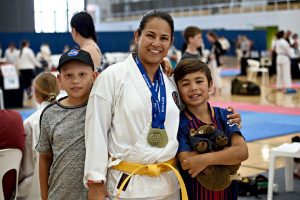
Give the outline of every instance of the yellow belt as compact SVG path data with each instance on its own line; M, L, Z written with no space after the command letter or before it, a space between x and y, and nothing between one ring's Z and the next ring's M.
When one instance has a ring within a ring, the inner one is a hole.
M135 163L128 162L124 161L121 161L118 165L112 166L112 170L113 169L124 172L129 174L129 175L122 183L119 189L118 190L116 199L118 199L122 190L130 178L134 175L158 176L162 173L167 172L171 170L173 171L178 179L181 189L181 194L182 200L188 200L188 198L186 188L183 180L180 174L176 168L176 159L174 158L170 160L162 163L161 163L146 165Z

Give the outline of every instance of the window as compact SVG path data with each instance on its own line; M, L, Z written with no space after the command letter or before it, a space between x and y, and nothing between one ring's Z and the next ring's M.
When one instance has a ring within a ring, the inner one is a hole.
M84 11L85 6L84 4L85 0L50 0L52 1L46 0L34 0L35 22L35 32L49 32L47 33L55 32L66 32L70 31L70 20L75 12Z

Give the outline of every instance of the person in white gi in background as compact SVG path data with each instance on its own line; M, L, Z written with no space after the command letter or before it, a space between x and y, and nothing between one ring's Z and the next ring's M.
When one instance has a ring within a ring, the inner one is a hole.
M220 96L222 91L222 85L223 87L221 75L222 66L221 57L223 54L223 50L218 37L216 34L216 33L210 31L206 33L206 36L208 40L211 44L212 45L209 56L208 61L208 65L211 71L214 82L214 93L218 96Z
M277 71L276 78L276 88L279 89L283 89L283 91L287 94L292 93L296 93L296 90L292 89L291 66L291 59L290 61L291 55L291 49L290 45L286 40L284 37L284 31L280 31L276 34L277 39L275 43L275 50L277 54L276 65L276 73Z
M86 156L84 174L84 183L89 189L88 199L104 199L106 195L111 199L115 199L118 193L118 189L122 190L120 199L160 199L173 200L180 199L179 190L177 171L171 167L176 165L174 158L177 152L178 147L177 134L179 122L179 96L174 82L161 72L160 64L167 53L172 44L174 27L172 18L167 12L154 10L149 12L143 16L138 29L134 34L135 41L138 45L138 53L129 55L125 61L111 66L101 73L95 82L89 98L86 115L85 132ZM238 113L229 117L235 122L241 121ZM187 199L184 185L181 185L183 200ZM130 178L128 184L123 180ZM136 174L131 177L127 174ZM161 172L156 171L159 167Z

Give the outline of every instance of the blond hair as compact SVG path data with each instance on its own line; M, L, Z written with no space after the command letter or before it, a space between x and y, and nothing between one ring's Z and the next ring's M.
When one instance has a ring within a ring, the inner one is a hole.
M42 72L44 73L40 73L34 80L33 85L35 91L35 95L44 101L48 101L51 102L55 101L57 96L59 93L59 86L56 77L52 74L48 72Z

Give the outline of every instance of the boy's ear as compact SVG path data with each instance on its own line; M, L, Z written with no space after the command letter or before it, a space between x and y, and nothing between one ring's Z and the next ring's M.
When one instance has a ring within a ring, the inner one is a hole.
M60 89L63 89L62 84L61 78L61 74L59 74L58 73L57 78L59 85Z
M60 83L61 81L61 75L59 73L57 76L57 79Z
M62 74L58 74L57 77L58 83L61 85L62 84L61 75Z
M93 75L94 81L100 73L99 74L96 70L95 72L94 70Z
M191 37L188 37L187 41L185 42L188 44L190 44L190 41Z

